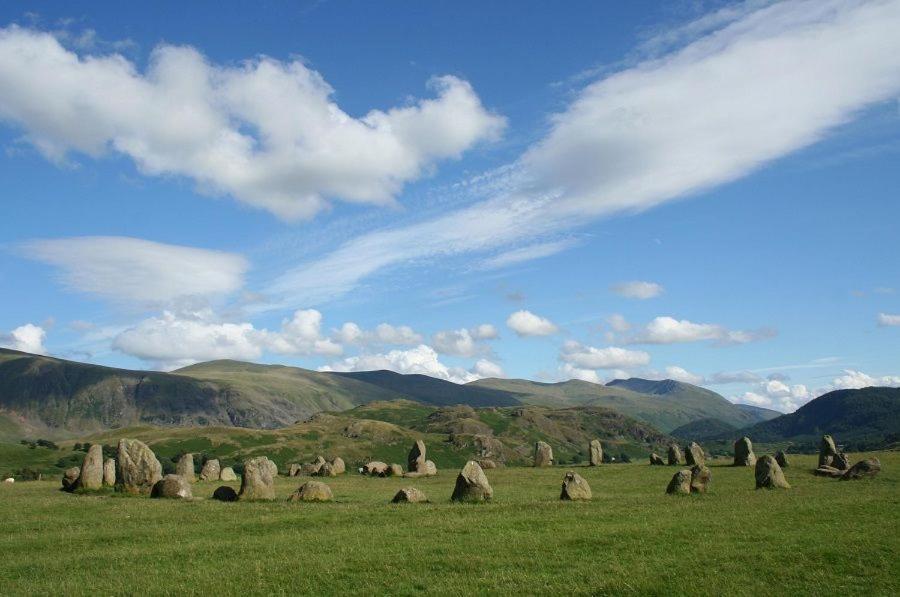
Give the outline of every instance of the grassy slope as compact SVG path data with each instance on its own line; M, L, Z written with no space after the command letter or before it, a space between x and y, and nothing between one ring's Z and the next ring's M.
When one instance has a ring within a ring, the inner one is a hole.
M702 419L686 424L671 431L672 436L687 442L694 441L700 441L727 436L737 438L741 436L741 432L733 426L716 419Z
M668 497L662 492L674 469L637 464L578 469L594 489L591 503L564 503L557 500L564 468L540 469L514 468L486 471L497 496L492 504L462 505L448 503L455 475L450 472L413 482L432 498L433 504L396 506L386 503L399 487L410 485L410 480L366 478L354 474L328 480L337 502L329 504L293 504L283 501L299 480L279 478L276 503L174 502L135 498L77 496L58 492L54 481L0 486L0 554L0 579L6 594L334 594L349 595L434 593L540 594L849 595L894 595L900 593L900 507L900 453L882 453L883 474L872 481L842 482L810 475L815 457L795 457L786 474L794 489L786 491L755 491L751 469L714 466L711 492L705 496ZM197 497L209 497L217 483L196 484Z

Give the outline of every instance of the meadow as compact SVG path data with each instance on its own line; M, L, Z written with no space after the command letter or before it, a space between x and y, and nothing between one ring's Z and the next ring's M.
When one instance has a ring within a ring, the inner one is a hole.
M752 468L731 468L725 460L713 461L711 490L707 495L669 496L663 492L676 467L649 467L645 462L597 467L509 468L486 471L496 494L491 504L454 504L449 501L457 470L446 468L430 479L368 478L352 472L328 481L336 502L323 504L286 503L285 499L305 478L279 477L277 503L221 503L208 499L220 482L195 483L193 502L169 501L114 495L74 495L60 492L58 480L0 484L0 586L3 594L286 594L309 593L350 595L435 593L712 595L779 594L897 595L900 588L900 452L880 452L884 472L874 479L846 482L812 476L816 457L795 455L785 473L793 488L785 491L755 490ZM559 502L559 488L565 470L576 470L589 481L595 497L588 503ZM423 489L433 503L393 505L387 502L404 485Z

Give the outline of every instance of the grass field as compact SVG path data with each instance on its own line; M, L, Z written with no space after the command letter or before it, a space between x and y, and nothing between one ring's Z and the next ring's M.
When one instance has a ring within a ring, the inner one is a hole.
M558 502L559 485L567 466L548 469L512 468L487 471L496 495L492 504L467 505L448 502L457 471L446 469L433 479L366 478L354 473L328 480L337 501L327 504L296 504L283 501L304 479L278 478L278 503L221 503L208 499L183 502L112 496L84 496L61 493L56 481L0 485L0 591L4 594L348 594L479 593L506 594L898 595L900 587L900 453L879 453L884 471L876 479L846 482L812 476L813 456L794 456L786 474L793 488L787 491L754 490L753 471L713 463L711 493L700 496L665 496L664 489L675 468L632 464L577 469L591 484L595 499L587 504ZM389 505L395 490L409 484L426 491L433 504ZM197 483L194 494L207 499L219 483Z

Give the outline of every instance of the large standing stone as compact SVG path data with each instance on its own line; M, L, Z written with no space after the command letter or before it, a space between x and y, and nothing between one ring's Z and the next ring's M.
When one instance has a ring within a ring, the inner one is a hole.
M118 445L116 480L118 486L123 492L135 494L146 494L150 492L157 481L162 480L162 467L152 450L142 442L138 440L120 439Z
M332 470L334 476L344 474L346 470L346 466L344 461L341 457L336 457L330 462Z
M408 463L407 470L410 472L424 472L424 468L426 460L426 446L422 440L416 440L408 455Z
M239 496L241 500L271 500L275 499L274 481L277 475L277 466L265 456L260 456L245 461Z
M769 489L780 488L788 489L791 488L785 478L782 470L775 458L769 455L765 455L757 461L755 468L756 489L765 488Z
M686 464L690 466L703 466L705 462L705 458L703 450L701 446L695 442L691 442L687 447L684 453Z
M671 444L668 449L667 459L668 465L680 465L682 462L682 453L680 447L676 444Z
M238 494L232 487L228 486L220 486L213 492L212 499L225 502L233 502L238 500Z
M832 462L832 466L840 470L847 470L850 466L849 460L846 454L843 452L838 451L834 456Z
M753 451L751 440L745 436L734 442L734 466L752 466L756 464L757 459Z
M181 476L189 483L195 483L195 473L193 455L190 453L184 453L179 459L176 465L176 474Z
M651 453L650 458L649 456L650 461L650 465L664 465L666 464L664 460L658 455L655 453Z
M328 485L322 482L316 481L308 481L298 488L294 493L289 496L288 501L319 502L323 502L332 501L333 497L332 491Z
M180 474L169 474L154 484L151 491L150 498L192 499L191 483Z
M116 461L112 458L108 458L104 461L103 476L103 485L107 487L114 487L116 480Z
M565 474L561 489L560 499L573 501L590 500L592 496L591 488L585 479L576 473L570 471Z
M221 467L218 459L210 459L205 462L200 473L200 481L212 481L219 480L221 475Z
M548 444L542 441L538 441L535 445L534 454L534 467L543 467L552 466L553 462L553 456L552 447Z
M64 471L61 482L62 482L62 488L67 491L74 491L80 474L80 467L72 467Z
M675 473L667 487L666 492L668 494L689 494L691 491L691 470L687 469L682 469Z
M426 503L428 500L424 492L412 487L407 487L399 490L392 499L392 503Z
M833 466L834 457L837 453L836 446L832 436L825 434L822 438L820 444L820 448L818 462L818 467L829 466Z
M493 492L486 476L478 463L470 460L466 464L457 476L455 487L451 497L452 501L466 501L473 502L490 500L493 496Z
M234 471L232 467L225 467L221 469L220 478L221 481L237 481L237 476Z
M776 461L782 469L789 466L789 462L787 458L786 454L783 450L779 450L775 455L775 459Z
M602 464L603 454L602 446L600 441L594 438L589 444L589 466L598 466Z
M80 471L80 475L76 484L76 489L92 491L99 490L103 487L103 456L102 445L98 444L92 444L84 458Z
M876 476L881 470L880 460L876 457L873 458L862 460L858 462L848 469L841 477L842 480L852 480Z
M708 489L709 484L711 480L711 472L709 468L704 465L696 465L691 468L691 478L690 489L692 493L705 493Z

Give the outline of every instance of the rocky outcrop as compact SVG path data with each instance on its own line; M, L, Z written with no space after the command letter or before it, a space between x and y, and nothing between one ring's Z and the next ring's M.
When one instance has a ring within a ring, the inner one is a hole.
M451 501L458 501L473 502L490 500L493 496L493 491L485 474L477 462L469 460L457 476L455 487L451 497Z
M277 475L277 466L266 457L260 456L245 461L239 497L242 501L275 500L275 493L274 482Z
M782 470L775 458L769 455L765 455L756 462L755 471L756 489L764 488L769 489L774 489L778 488L789 489L790 487L785 478Z
M140 440L120 439L118 444L116 477L117 487L126 493L137 494L149 494L156 483L162 479L162 466L151 449Z
M592 496L591 488L585 479L576 473L570 471L565 474L562 484L560 499L568 501L579 501L590 500Z

